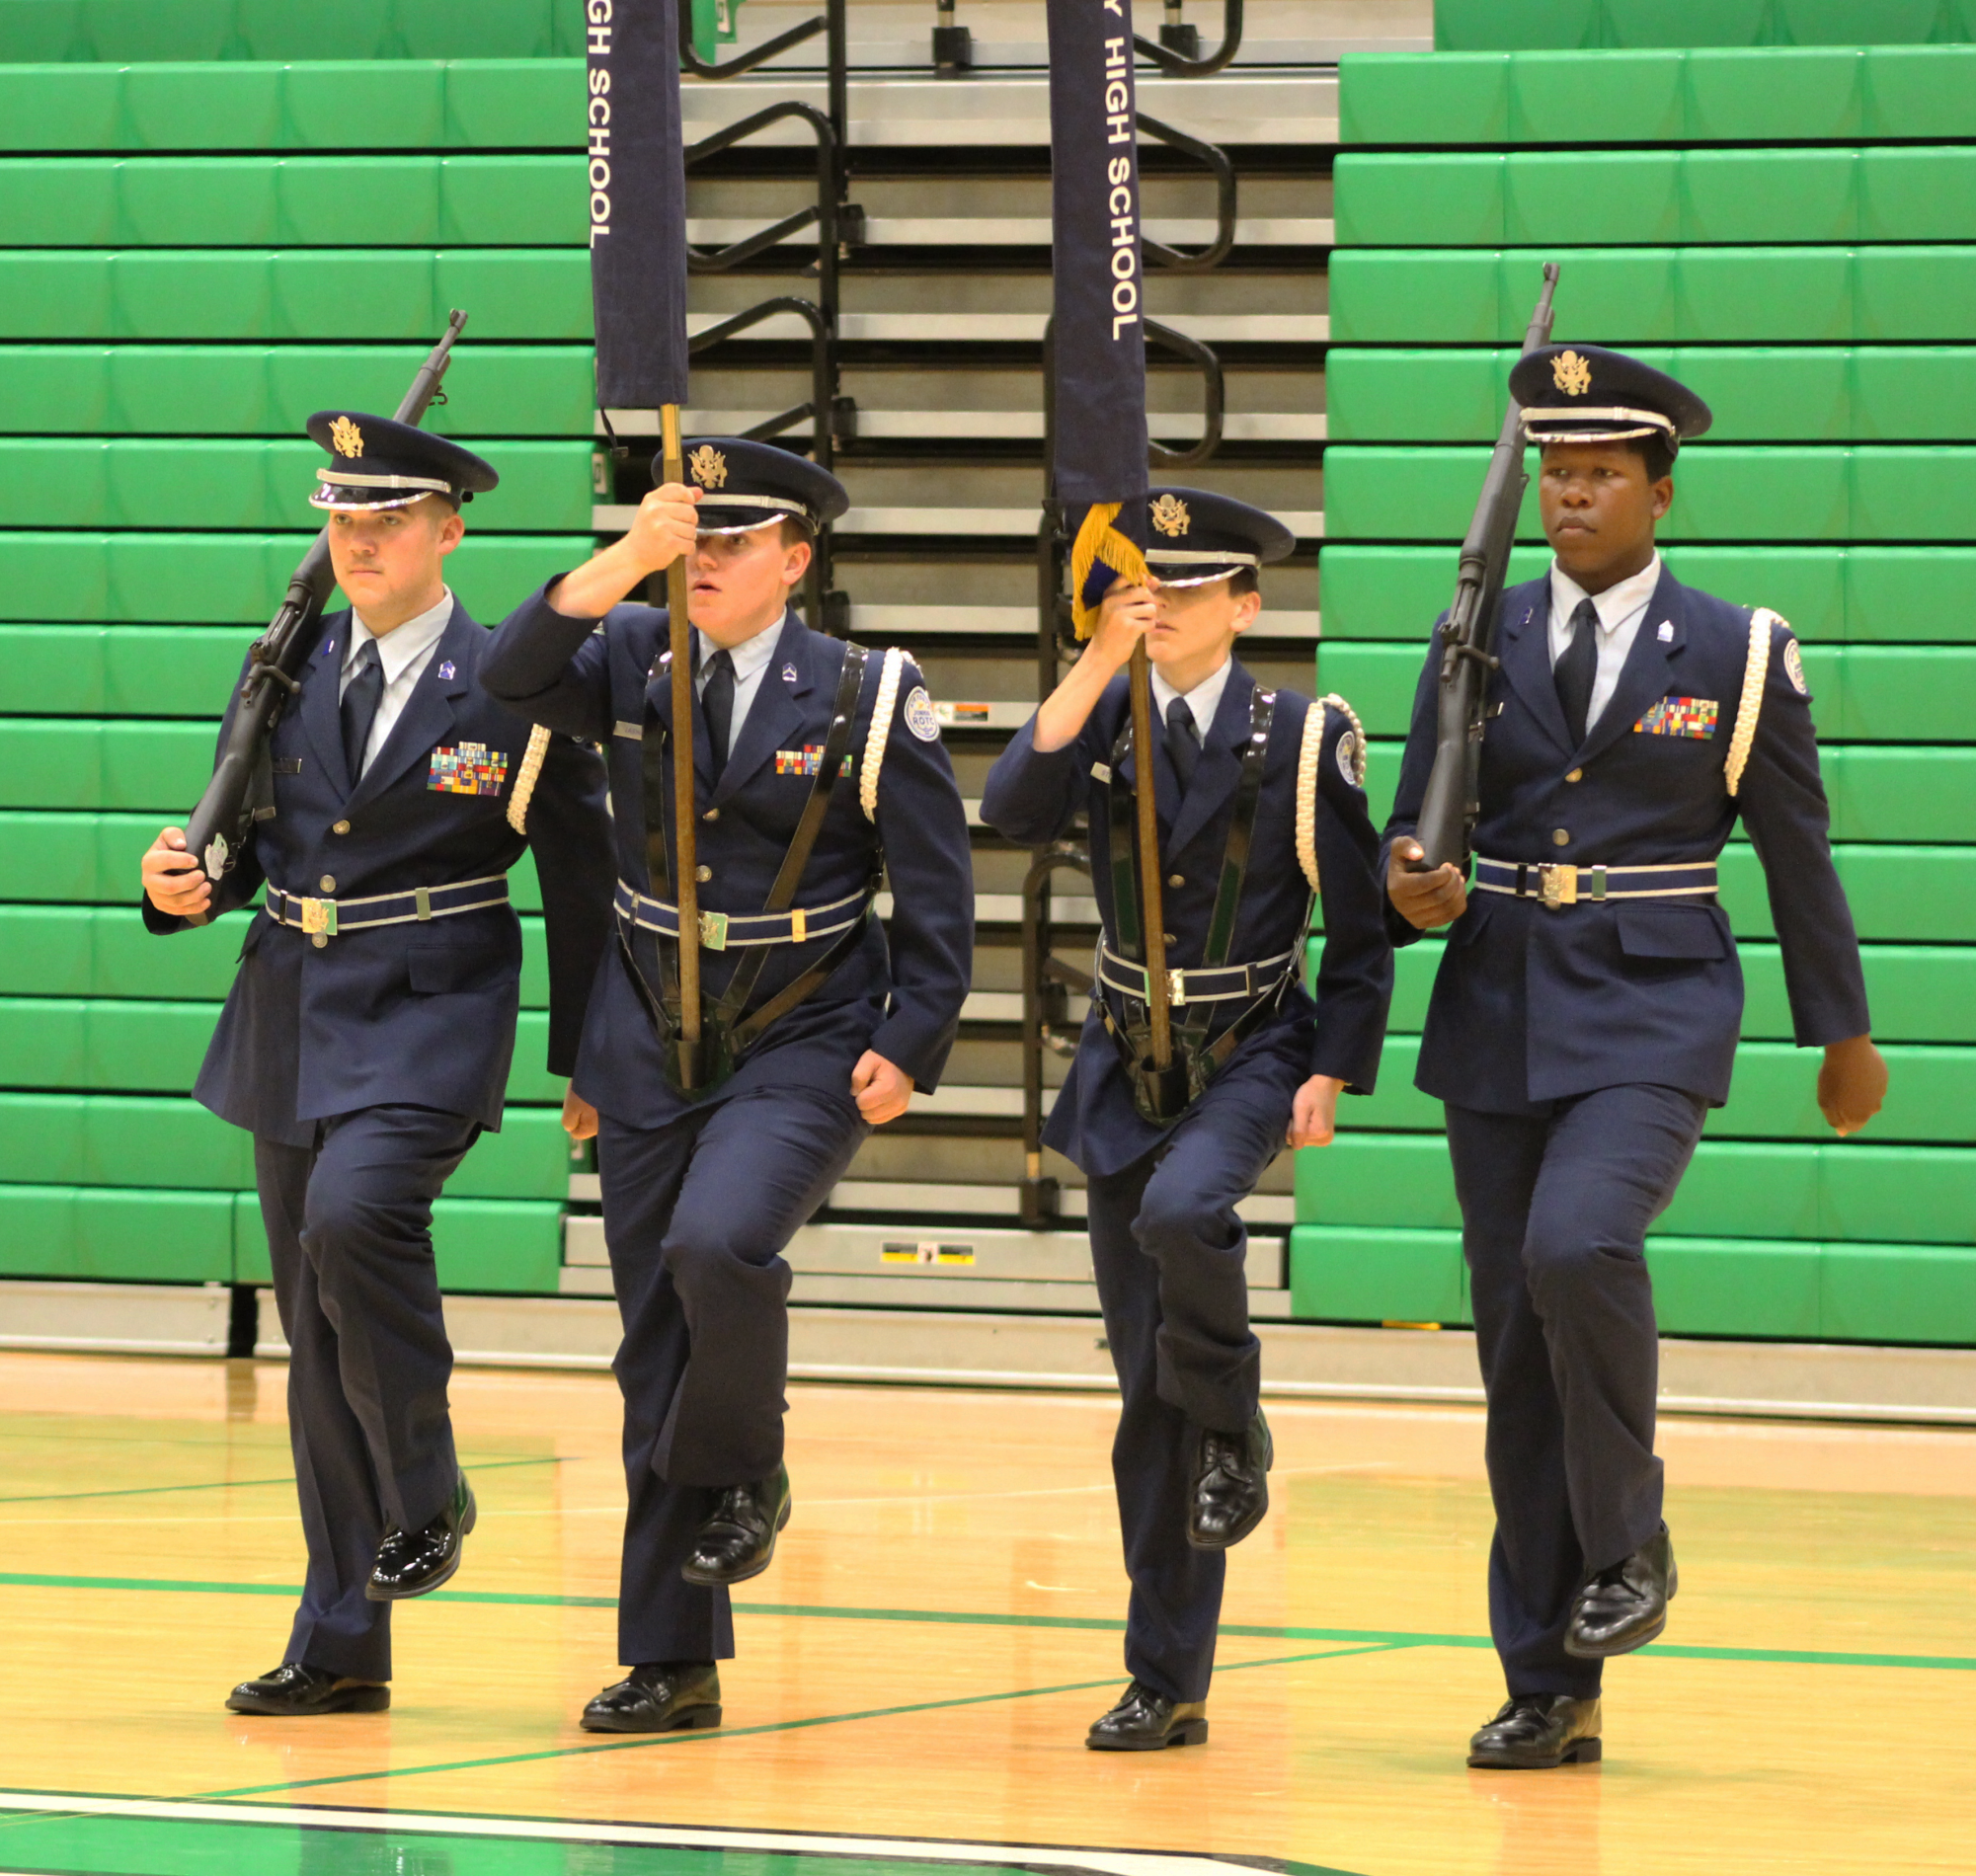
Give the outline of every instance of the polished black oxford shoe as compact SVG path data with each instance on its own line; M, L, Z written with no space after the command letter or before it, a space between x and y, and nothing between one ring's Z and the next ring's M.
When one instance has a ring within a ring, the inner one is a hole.
M421 1531L409 1534L394 1526L386 1531L365 1589L366 1599L377 1602L423 1596L440 1587L455 1574L460 1564L464 1537L475 1527L477 1505L465 1476L461 1473L445 1510Z
M1135 1679L1115 1705L1090 1726L1086 1742L1088 1749L1100 1751L1154 1751L1173 1746L1204 1744L1209 1736L1205 1701L1175 1702Z
M224 1702L227 1710L238 1713L279 1717L303 1717L340 1712L378 1712L390 1707L390 1690L387 1684L333 1674L301 1662L286 1662L272 1672L237 1685Z
M680 1574L688 1582L704 1585L734 1585L751 1579L766 1571L773 1557L778 1533L789 1522L792 1500L786 1463L767 1479L723 1490L714 1512L701 1524Z
M1596 1762L1602 1759L1600 1699L1584 1699L1562 1694L1538 1694L1510 1697L1492 1721L1473 1734L1466 1763L1473 1768L1514 1769L1550 1769L1565 1763Z
M1242 1540L1256 1528L1268 1510L1267 1473L1273 1460L1273 1443L1266 1420L1259 1408L1243 1434L1231 1435L1205 1428L1196 1428L1188 1506L1187 1541L1195 1548L1225 1549Z
M1663 1524L1655 1536L1620 1563L1595 1575L1576 1597L1563 1639L1564 1652L1576 1658L1601 1659L1625 1654L1647 1645L1662 1633L1667 1623L1668 1604L1678 1591L1678 1576L1667 1525Z
M721 1694L716 1664L697 1660L641 1664L625 1680L604 1688L585 1708L581 1721L582 1729L594 1732L645 1733L712 1729L722 1724Z

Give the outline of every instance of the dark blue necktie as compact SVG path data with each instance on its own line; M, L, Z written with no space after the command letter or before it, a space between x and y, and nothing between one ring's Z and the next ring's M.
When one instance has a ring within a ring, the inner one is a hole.
M1571 636L1554 668L1554 682L1573 746L1582 743L1587 732L1591 697L1597 675L1598 656L1598 614L1592 598L1580 600L1570 619Z
M722 649L715 653L709 664L701 700L710 740L712 778L719 781L729 752L729 742L736 678L732 658L728 650Z
M341 731L349 778L354 786L362 772L367 745L384 687L380 657L375 640L366 638L341 700Z
M1201 752L1197 721L1185 697L1175 697L1167 706L1165 714L1165 741L1167 752L1184 794L1191 783Z

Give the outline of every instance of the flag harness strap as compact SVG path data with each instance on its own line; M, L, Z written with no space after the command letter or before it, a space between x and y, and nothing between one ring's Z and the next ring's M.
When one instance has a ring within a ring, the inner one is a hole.
M1187 978L1225 971L1249 861L1275 703L1275 692L1258 687L1251 696L1249 726L1209 933L1198 972L1172 973L1184 994L1173 1001L1191 1013L1173 1032L1175 1062L1164 1078L1153 1066L1149 1010L1144 997L1121 990L1122 1017L1100 987L1097 1006L1127 1072L1137 1110L1148 1122L1176 1121L1239 1047L1279 1005L1299 967L1295 947L1270 983L1211 1042L1208 1037L1218 998L1199 1000L1185 994ZM1122 784L1123 763L1133 750L1129 718L1112 748L1109 783L1111 898L1117 944L1109 947L1122 960L1140 964L1144 982L1145 944L1140 922L1139 856L1135 839L1134 790ZM1138 778L1145 781L1150 755Z
M739 959L725 990L709 1008L703 996L700 1088L683 1088L677 942L625 915L619 895L618 937L663 1048L669 1081L681 1092L704 1093L729 1078L745 1054L770 1026L817 991L861 945L882 869L882 859L873 867L862 909L819 960L753 1010L744 1014L773 945L750 945ZM848 643L824 751L794 834L762 906L764 915L786 914L793 904L844 764L870 655L866 648ZM641 739L650 897L663 900L671 898L671 855L666 807L670 777L667 726L655 719Z

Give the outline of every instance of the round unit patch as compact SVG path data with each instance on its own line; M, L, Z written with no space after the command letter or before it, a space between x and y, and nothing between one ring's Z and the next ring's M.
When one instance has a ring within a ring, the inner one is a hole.
M1800 694L1808 697L1809 691L1798 642L1792 637L1787 640L1783 655L1784 669L1795 690Z
M1356 766L1357 738L1352 731L1346 730L1339 738L1336 747L1336 759L1341 775L1349 786L1358 787L1361 781Z
M915 686L907 698L905 706L905 721L911 734L920 741L930 743L939 740L940 729L936 714L926 689L922 686Z

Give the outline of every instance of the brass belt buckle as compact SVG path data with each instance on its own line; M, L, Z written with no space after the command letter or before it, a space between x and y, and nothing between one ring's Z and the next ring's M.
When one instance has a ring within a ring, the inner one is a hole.
M700 938L703 948L721 952L727 948L729 915L710 911L700 911L699 916Z
M333 899L303 898L298 900L301 911L301 930L310 935L334 935L337 929L337 906Z
M1540 866L1540 899L1544 908L1554 910L1564 905L1576 904L1578 898L1578 866L1570 863L1544 863Z

